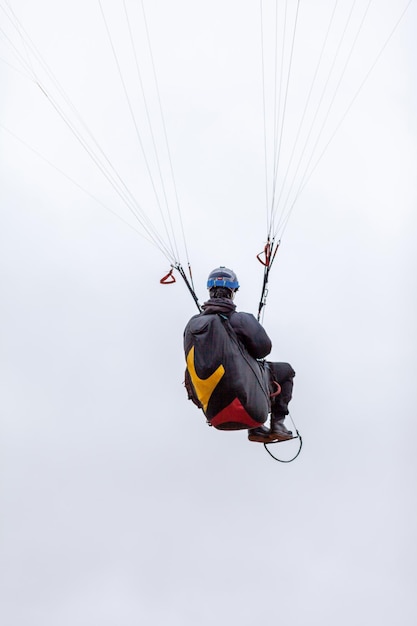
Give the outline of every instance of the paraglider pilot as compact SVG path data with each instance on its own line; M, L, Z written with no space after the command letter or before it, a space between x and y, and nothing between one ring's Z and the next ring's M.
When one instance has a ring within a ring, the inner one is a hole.
M237 312L233 300L239 288L239 284L236 274L230 269L222 266L215 269L209 274L207 284L210 298L202 307L203 311L200 315L204 317L211 314L219 314L223 317L227 317L229 323L239 340L251 357L257 360L260 368L265 370L270 392L270 428L264 424L248 429L248 437L250 441L266 443L274 441L284 441L292 438L292 432L285 426L284 421L289 412L288 405L292 397L294 371L290 364L279 362L272 362L264 360L271 351L272 345L271 340L262 326L253 315L245 312ZM274 393L280 388L280 393Z

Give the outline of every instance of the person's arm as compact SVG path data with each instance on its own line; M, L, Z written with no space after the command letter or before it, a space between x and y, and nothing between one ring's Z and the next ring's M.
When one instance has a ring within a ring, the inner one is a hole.
M271 351L272 347L272 342L264 329L252 314L242 312L238 312L230 315L230 322L237 335L244 345L251 356L257 359L265 358Z

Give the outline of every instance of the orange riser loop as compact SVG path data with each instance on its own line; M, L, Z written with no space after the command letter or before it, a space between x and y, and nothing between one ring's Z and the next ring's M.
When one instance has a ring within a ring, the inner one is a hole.
M273 383L276 387L276 391L270 394L270 397L273 398L277 396L281 393L281 387L278 382L274 380Z
M173 274L173 269L171 269L165 276L160 279L160 283L165 285L169 284L172 284L176 282L175 276Z
M270 243L268 242L265 246L263 251L259 253L256 257L260 263L266 267L269 267L270 263L270 251L271 253ZM261 255L265 255L265 260L261 259Z

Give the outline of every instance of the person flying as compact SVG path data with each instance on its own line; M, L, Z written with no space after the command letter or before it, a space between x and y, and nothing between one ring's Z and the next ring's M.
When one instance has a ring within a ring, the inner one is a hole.
M245 382L244 397L251 393L250 386L259 387L259 380L264 380L268 397L268 408L270 412L270 428L265 425L268 414L256 419L258 425L254 422L246 421L251 427L243 425L229 428L248 428L248 437L250 441L266 443L274 441L283 441L294 438L292 432L285 426L284 421L289 412L288 405L292 397L294 371L289 363L265 361L265 357L271 352L272 343L265 330L252 314L236 311L234 299L240 285L234 270L221 266L209 273L207 284L210 298L202 305L202 313L193 317L185 329L185 340L186 356L190 353L189 328L191 323L200 325L207 320L207 316L219 316L228 322L237 340L252 359L252 375ZM186 374L186 384L189 396L200 408L206 408L207 403L201 401L205 391L198 393L199 385L207 386L206 380L198 377L193 367L188 367ZM226 351L228 345L218 337L216 331L211 333L209 346L200 352L208 356L217 351L217 342L223 346L221 350ZM227 388L223 386L222 395L227 397ZM239 365L233 376L239 376ZM236 352L236 359L240 359L240 353ZM225 412L233 403L220 412ZM217 329L223 331L221 325Z

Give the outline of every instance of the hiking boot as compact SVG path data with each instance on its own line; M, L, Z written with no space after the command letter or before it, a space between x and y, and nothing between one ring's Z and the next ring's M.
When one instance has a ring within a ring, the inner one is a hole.
M292 431L288 430L284 424L285 417L275 417L271 416L271 428L270 432L269 441L283 441L288 440L293 438L293 434Z
M248 430L248 437L249 441L265 443L271 441L271 433L270 429L262 425L261 427L253 428Z

